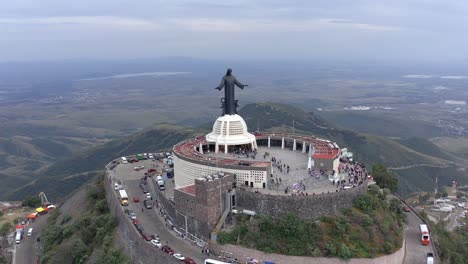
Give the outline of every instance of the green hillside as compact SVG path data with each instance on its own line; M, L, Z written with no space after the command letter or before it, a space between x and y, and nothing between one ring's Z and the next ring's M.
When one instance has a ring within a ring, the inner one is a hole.
M14 191L8 195L8 199L18 199L30 195L35 195L42 190L52 197L63 197L93 177L103 169L105 165L113 159L126 155L147 152L153 152L165 150L169 150L175 144L196 134L194 129L165 124L161 124L146 129L131 135L123 139L114 140L86 151L75 154L70 157L58 161L54 163L47 168L37 173L32 183Z

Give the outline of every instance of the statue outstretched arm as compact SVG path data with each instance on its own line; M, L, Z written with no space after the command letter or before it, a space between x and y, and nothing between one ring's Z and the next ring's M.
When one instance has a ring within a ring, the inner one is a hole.
M245 85L241 83L236 79L234 79L234 81L235 85L242 89L245 89L243 88L249 85Z
M221 81L221 82L218 87L214 88L221 91L225 85L225 81L223 77Z

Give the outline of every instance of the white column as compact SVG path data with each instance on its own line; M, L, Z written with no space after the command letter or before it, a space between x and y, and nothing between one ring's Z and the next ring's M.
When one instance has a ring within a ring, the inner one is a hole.
M308 168L311 169L314 165L314 161L309 155L308 164Z
M201 144L200 142L199 149L199 151L202 155L203 153L202 142Z
M227 154L228 152L228 146L226 143L224 152Z
M293 142L293 151L296 151L296 139L294 139Z
M309 144L309 150L308 155L311 156L312 154L312 144Z
M268 137L268 148L270 148L270 139L272 138Z
M282 143L281 148L284 149L284 144L285 146L284 142L285 144L284 140L284 136L282 139Z
M303 141L302 152L303 153L307 152L306 151L306 145L305 141Z
M218 153L219 151L219 145L217 142L215 145L215 153Z

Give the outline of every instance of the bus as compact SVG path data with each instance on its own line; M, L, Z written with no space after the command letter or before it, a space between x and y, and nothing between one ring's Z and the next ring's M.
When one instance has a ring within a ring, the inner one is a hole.
M429 245L430 241L429 229L428 229L427 225L423 224L420 225L421 240L421 244L424 245Z
M204 262L204 264L229 264L228 262L224 262L216 260L210 259L206 259Z
M123 190L119 190L119 196L120 202L122 206L128 206L128 196L125 190L121 189Z

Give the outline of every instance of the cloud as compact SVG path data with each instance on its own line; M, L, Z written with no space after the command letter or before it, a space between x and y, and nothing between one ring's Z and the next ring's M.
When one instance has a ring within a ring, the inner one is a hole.
M468 79L468 76L442 76L439 78L446 79Z
M152 21L140 19L122 17L108 16L53 16L51 17L21 18L13 17L15 18L0 18L0 25L70 25L77 25L96 26L111 27L119 29L136 29L143 30L160 29L160 25Z
M193 18L187 19L171 19L170 22L187 30L203 32L300 32L322 30L341 29L365 31L397 31L402 30L402 28L372 24L360 23L356 23L349 20L339 19L306 19L302 20L294 19L278 19L274 20L266 19L238 19L234 20L228 19L215 19Z
M434 75L426 75L418 74L416 75L406 75L402 77L407 78L409 78L424 79L438 77Z

